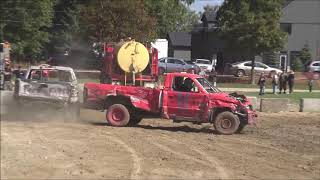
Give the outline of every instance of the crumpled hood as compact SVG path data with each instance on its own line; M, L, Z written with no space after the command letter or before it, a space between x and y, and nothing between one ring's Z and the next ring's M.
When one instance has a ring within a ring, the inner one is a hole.
M228 93L223 92L220 92L216 93L212 93L208 96L211 98L209 99L214 101L218 100L228 102L235 103L239 102L234 98L231 97L231 95L230 97Z
M236 92L232 93L220 92L216 93L213 93L209 95L210 99L213 100L219 100L232 103L236 104L248 102L248 99L243 95L237 94Z

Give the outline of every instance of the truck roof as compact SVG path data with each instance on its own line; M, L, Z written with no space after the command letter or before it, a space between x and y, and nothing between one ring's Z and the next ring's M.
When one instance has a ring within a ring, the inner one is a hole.
M202 76L195 74L188 73L182 72L179 73L177 72L173 73L167 73L167 75L180 76L182 76L192 78L202 78Z
M37 66L31 66L30 69L42 69L40 68L45 69L53 69L67 71L73 71L73 69L69 67L61 66L56 66L44 65L41 65Z

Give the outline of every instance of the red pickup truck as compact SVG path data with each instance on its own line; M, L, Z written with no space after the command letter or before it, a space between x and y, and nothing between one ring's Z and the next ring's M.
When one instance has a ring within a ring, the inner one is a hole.
M164 75L164 85L155 88L151 88L132 86L126 86L106 84L88 83L84 84L84 104L87 108L99 110L106 110L106 118L109 124L113 126L125 126L138 124L142 118L151 116L171 119L175 122L179 122L186 121L198 124L205 123L212 123L218 133L223 134L232 134L241 131L246 125L255 123L257 115L253 109L252 105L245 96L234 93L229 94L221 91L213 86L204 78L198 75L185 73L169 73Z

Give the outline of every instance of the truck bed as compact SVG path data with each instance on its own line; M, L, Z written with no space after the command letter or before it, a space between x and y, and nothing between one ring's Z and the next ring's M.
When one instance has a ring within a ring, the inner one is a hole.
M127 86L107 84L91 83L86 83L84 86L84 103L87 108L96 109L104 109L104 103L108 97L122 97L130 99L131 103L137 108L145 111L152 112L159 112L159 101L160 89L156 88L149 88L134 86Z

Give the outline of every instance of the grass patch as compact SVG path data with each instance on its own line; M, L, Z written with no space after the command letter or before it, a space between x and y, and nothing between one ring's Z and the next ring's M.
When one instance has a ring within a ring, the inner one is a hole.
M217 87L222 88L254 88L258 89L259 88L258 85L254 84L253 85L251 84L233 83L217 83ZM308 81L306 80L302 80L304 81L299 81L295 82L294 87L294 89L304 90L308 90ZM320 81L318 80L319 81L314 81L313 90L320 90ZM271 83L267 83L266 86L267 89L271 89L272 87Z
M241 94L243 94L247 96L254 96L258 98L288 98L291 102L298 103L299 103L301 98L320 98L320 92L295 92L291 94L274 94L268 93L262 96L259 96L257 92L241 92Z
M89 82L100 83L100 80L99 79L89 78L81 78L76 80L78 80L78 83L85 84L83 83Z

